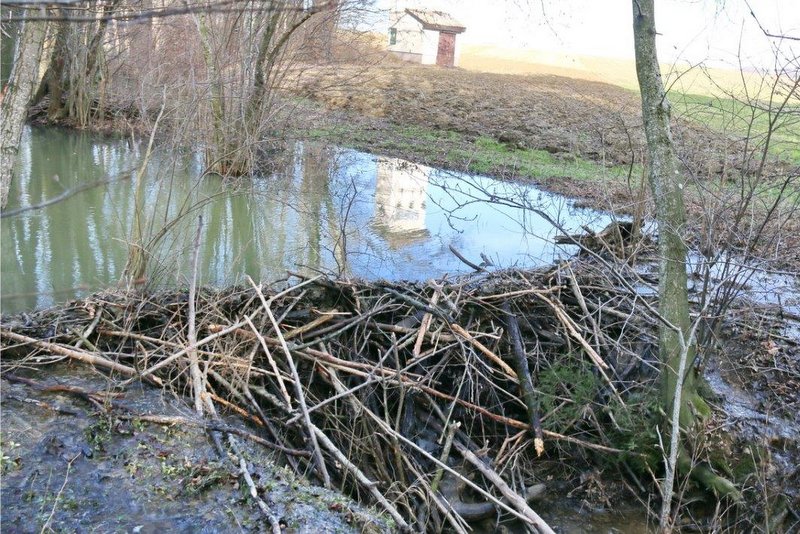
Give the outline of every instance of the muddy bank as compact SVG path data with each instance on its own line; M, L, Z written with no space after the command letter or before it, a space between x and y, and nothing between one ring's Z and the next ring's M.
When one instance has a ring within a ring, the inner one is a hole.
M196 383L187 349L189 314L186 291L151 294L106 292L54 309L3 319L4 371L15 362L36 367L38 358L59 355L79 362L89 359L117 375L112 384L152 381L160 395L188 395L200 383L220 413L250 421L249 431L269 443L296 472L322 483L326 478L358 500L375 505L415 530L461 529L476 518L513 528L541 516L559 526L552 502L570 502L582 509L615 510L621 502L640 502L640 514L646 515L656 493L661 438L655 432L659 401L655 355L655 320L641 305L652 293L630 294L612 283L626 267L619 263L612 274L603 263L577 260L539 271L481 271L472 276L414 284L299 278L290 287L204 289L198 293L196 354L203 377ZM743 412L718 385L708 393L716 412L691 443L698 459L739 485L746 502L716 509L714 499L690 482L680 493L684 525L704 528L713 522L731 530L759 530L772 521L775 528L793 528L798 519L798 436L786 422L791 412L769 413L769 406L793 406L792 377L798 370L798 340L783 327L779 309L744 307L771 320L758 327L742 313L723 324L726 332L749 327L749 335L720 340L719 351L703 355L708 370L723 366L723 355L758 356L749 364L773 384L786 383L786 388L755 390L764 403L752 405L757 416ZM55 446L84 458L85 439L74 434ZM184 483L194 467L211 461L209 454L176 465ZM121 448L137 447L135 427ZM719 374L724 387L732 387L732 374ZM535 386L532 398L522 384L529 378ZM780 361L782 376L767 367ZM280 506L277 501L269 507L277 517Z
M216 450L206 428L209 423L197 418L185 400L169 392L139 383L119 388L115 380L92 368L67 362L43 365L41 361L18 367L4 359L2 393L2 527L4 532L79 531L160 533L165 532L220 532L233 531L264 532L266 521L248 495L233 464ZM384 532L393 530L387 520L338 493L316 487L279 464L273 452L245 438L240 438L242 454L250 466L260 497L268 503L285 532L306 533L361 532ZM225 417L216 427L252 432L236 417Z

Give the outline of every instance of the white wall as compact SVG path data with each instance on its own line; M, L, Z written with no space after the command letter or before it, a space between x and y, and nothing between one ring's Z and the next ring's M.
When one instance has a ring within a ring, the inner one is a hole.
M396 53L405 60L416 61L426 65L435 65L437 59L439 39L439 32L434 30L425 30L419 21L406 13L394 12L390 16L390 29L394 28L397 33L396 44L387 46L388 50ZM455 54L454 65L458 67L461 50L460 33L455 38ZM389 37L387 32L387 43Z
M426 205L430 168L393 158L379 157L377 163L377 174L375 199L376 205L376 222L383 226L391 233L403 233L426 230Z
M390 22L390 28L394 28L397 33L397 42L393 45L388 45L388 50L395 52L423 55L423 39L424 31L421 23L406 13L393 13ZM387 33L387 43L389 38Z
M423 30L423 33L421 41L422 63L428 65L436 64L436 60L438 51L439 35L439 31L429 30Z

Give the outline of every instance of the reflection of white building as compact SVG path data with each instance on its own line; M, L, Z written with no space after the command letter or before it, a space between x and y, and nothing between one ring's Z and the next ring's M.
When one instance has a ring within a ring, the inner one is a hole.
M429 180L429 168L398 159L380 157L377 163L377 174L375 199L376 207L373 225L389 242L391 246L397 247L427 238L428 234L425 223L427 191Z

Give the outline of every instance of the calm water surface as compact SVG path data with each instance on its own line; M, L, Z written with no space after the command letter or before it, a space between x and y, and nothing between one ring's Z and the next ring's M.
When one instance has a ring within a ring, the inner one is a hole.
M199 277L203 284L222 285L241 281L246 274L256 280L271 281L285 276L287 270L309 273L319 272L357 277L416 280L469 271L448 249L452 245L477 264L483 254L497 266L532 266L546 263L568 252L551 244L557 229L524 206L534 207L547 213L572 231L583 225L599 228L610 222L608 216L589 210L577 209L566 199L523 185L438 170L400 160L335 147L298 143L283 156L279 172L230 184L215 176L202 176L202 159L195 153L158 150L145 171L142 233L152 253L147 281L154 287L186 285L198 216L202 216ZM26 129L7 210L37 205L86 184L107 179L112 182L80 192L58 203L2 219L2 312L10 312L52 305L119 282L124 270L135 221L137 180L135 171L146 146L126 139L112 139L51 128Z

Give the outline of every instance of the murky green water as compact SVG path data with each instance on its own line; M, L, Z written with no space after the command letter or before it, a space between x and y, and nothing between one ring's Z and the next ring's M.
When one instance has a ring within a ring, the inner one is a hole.
M297 143L286 155L278 173L236 183L224 183L218 176L202 176L202 159L198 154L158 151L145 171L142 233L152 252L147 282L154 286L186 285L198 216L203 216L199 275L202 283L220 285L241 281L245 275L267 282L285 276L287 270L309 273L320 272L370 278L422 279L470 270L448 250L451 245L478 264L483 253L497 266L530 266L549 262L564 252L550 242L558 231L540 217L514 204L542 209L574 231L584 224L601 228L609 217L589 210L574 209L567 200L526 186L436 170L395 159L332 147ZM2 219L2 312L9 312L46 306L118 283L124 271L135 220L136 168L146 147L143 143L48 128L26 129L6 214L45 202L85 184L108 179L110 183L85 190L44 208L25 211Z

